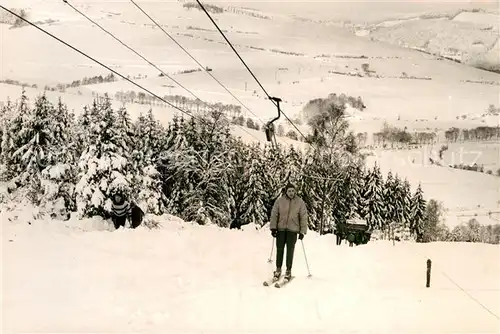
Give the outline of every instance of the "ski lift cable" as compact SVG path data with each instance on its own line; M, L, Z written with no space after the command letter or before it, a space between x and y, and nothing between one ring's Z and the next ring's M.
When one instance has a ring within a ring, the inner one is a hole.
M80 54L91 60L127 81L131 83L141 89L147 92L153 96L164 102L173 108L191 117L197 118L188 112L178 107L166 100L125 76L108 66L75 47L64 41L53 34L45 30L34 23L12 11L6 8L2 5L0 5L1 8L14 16L30 25L44 33Z
M254 74L246 63L239 54L232 44L225 35L211 16L200 1L196 0L198 4L208 17L231 48L257 83L266 95L276 107L279 107L277 103L269 94ZM307 140L307 138L285 113L281 109L281 112L284 116L300 134L303 138ZM309 145L313 146L310 142Z
M173 78L166 73L156 65L142 55L117 37L114 34L107 30L84 13L79 10L75 7L67 0L62 1L69 6L82 16L95 25L118 42L131 51L146 62L164 75L190 94L195 98L199 100L204 104L214 111L216 109L200 98L189 89ZM242 126L238 124L234 124L240 127L248 134L255 138L255 139L260 141L259 139L248 131Z
M116 40L118 42L131 51L146 62L172 81L190 94L196 99L200 100L200 101L213 110L215 110L214 108L200 98L190 90L184 86L179 82L166 73L156 65L142 55L117 37L112 33L104 28L84 13L79 10L75 7L67 0L63 0L64 4L65 3L86 19Z
M125 80L163 102L175 109L188 116L193 118L198 119L203 122L207 122L205 119L197 117L185 110L176 106L170 102L151 91L120 73L103 63L82 51L68 43L59 38L53 34L45 30L34 23L1 5L0 4L0 8L8 12L14 16L30 25L73 50L96 63L105 68L116 75ZM260 142L260 139L259 139L242 127L243 130L252 136Z
M240 104L261 122L265 125L265 122L260 118L236 96L219 80L209 71L206 66L204 66L188 51L170 34L140 6L133 0L129 0L152 22L167 36L188 55L201 69L209 75L227 92Z
M498 315L480 301L474 296L465 288L458 284L444 269L439 269L438 267L437 271L446 278L469 298L480 306L487 312L497 319L500 320L500 316ZM410 252L417 256L422 258L431 259L431 258L428 254L419 252L420 251L415 251Z
M495 219L499 219L495 217L492 216L500 213L500 211L489 211L487 212L479 212L464 214L450 214L459 217L471 217L482 216L480 217L488 216L491 218Z
M323 180L330 181L343 181L346 179L335 177L326 177L318 176L307 174L303 174L303 177L306 178L311 178Z

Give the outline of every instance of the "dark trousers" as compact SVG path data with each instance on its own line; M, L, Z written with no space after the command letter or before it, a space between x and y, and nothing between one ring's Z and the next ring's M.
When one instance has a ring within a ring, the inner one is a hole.
M294 250L298 235L298 233L289 231L278 231L276 236L277 254L276 265L277 269L281 269L283 262L285 246L287 250L286 262L286 266L287 270L291 270L293 264Z
M120 226L125 227L126 218L128 217L124 216L113 216L113 218L112 219L115 227L117 230Z

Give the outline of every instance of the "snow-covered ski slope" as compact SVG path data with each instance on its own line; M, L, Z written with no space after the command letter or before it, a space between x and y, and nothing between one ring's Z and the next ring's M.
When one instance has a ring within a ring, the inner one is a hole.
M301 246L297 244L294 271L295 279L283 289L262 286L262 281L269 277L274 265L267 263L272 242L268 229L258 230L250 226L241 231L198 226L170 217L163 217L161 230L146 229L109 231L105 222L96 220L58 222L33 220L29 209L25 208L20 211L2 212L1 238L2 250L2 333L360 333L498 333L500 329L500 266L498 245L447 243L420 244L376 242L360 247L336 246L333 237L309 233L303 241L313 278L309 278ZM431 287L425 288L426 258L433 260Z

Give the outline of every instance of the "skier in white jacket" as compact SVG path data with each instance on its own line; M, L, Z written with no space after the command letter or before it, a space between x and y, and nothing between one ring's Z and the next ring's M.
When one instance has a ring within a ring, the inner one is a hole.
M308 214L306 206L304 202L300 197L296 195L296 189L294 185L290 183L285 188L285 194L276 200L271 213L270 226L272 236L276 238L277 251L276 258L276 270L273 275L277 279L281 276L285 245L287 249L285 279L290 279L293 262L294 252L295 246L297 239L302 240L308 229Z

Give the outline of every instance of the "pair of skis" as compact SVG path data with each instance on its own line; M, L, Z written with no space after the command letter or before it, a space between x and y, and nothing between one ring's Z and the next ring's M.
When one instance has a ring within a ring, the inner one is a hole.
M270 286L274 284L274 287L279 288L281 288L288 284L288 283L294 279L294 276L292 276L292 277L288 279L286 278L279 279L274 277L270 279L263 282L263 285L266 286Z

